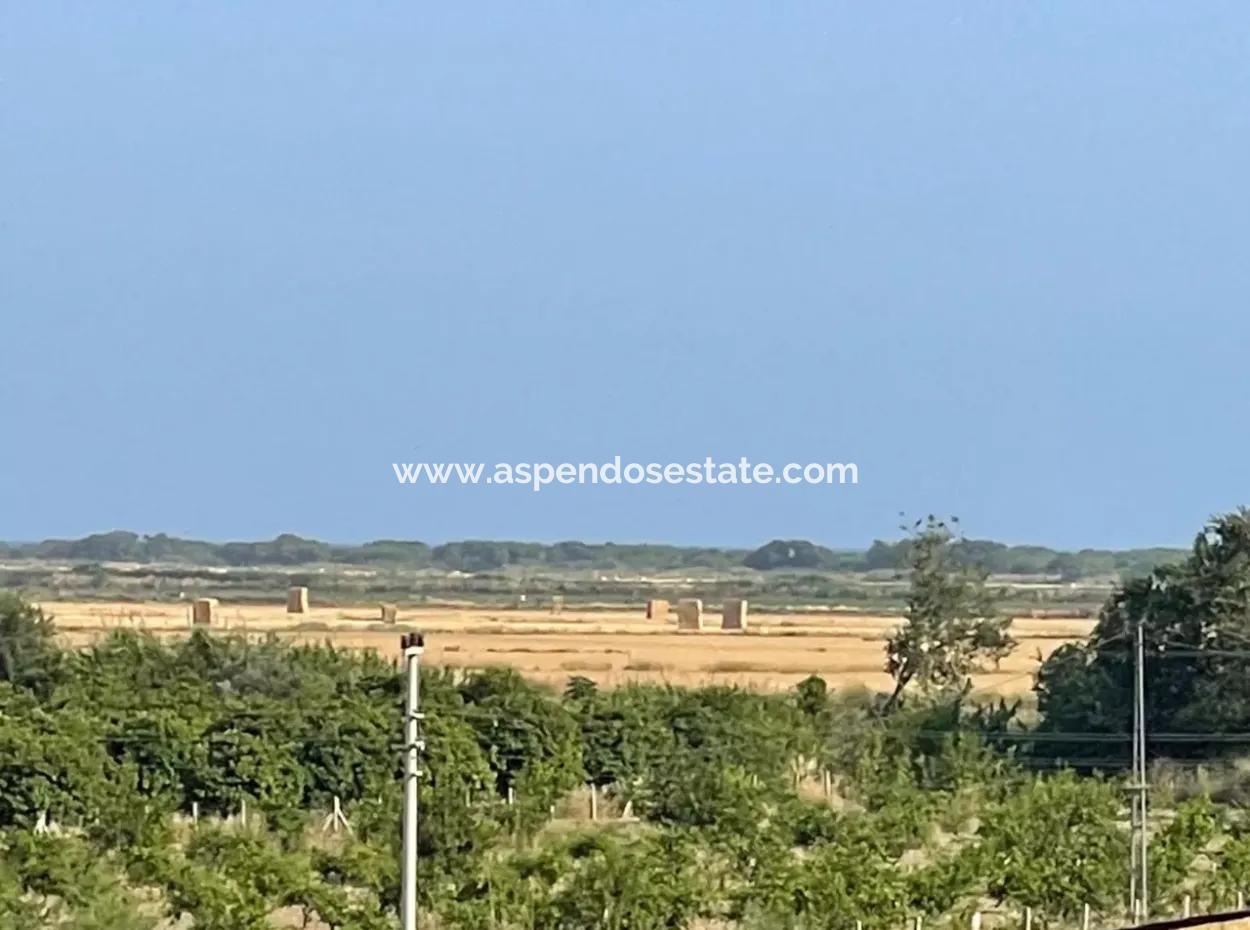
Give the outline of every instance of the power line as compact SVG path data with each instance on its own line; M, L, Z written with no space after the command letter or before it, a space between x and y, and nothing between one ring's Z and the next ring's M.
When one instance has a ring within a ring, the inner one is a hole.
M950 730L916 730L918 736L934 738L951 735L970 734L980 736L988 740L998 740L1024 742L1089 743L1130 743L1134 738L1131 733L1090 731L1084 732L1042 731L1009 731L954 729ZM1148 734L1147 743L1250 742L1250 732L1160 732Z

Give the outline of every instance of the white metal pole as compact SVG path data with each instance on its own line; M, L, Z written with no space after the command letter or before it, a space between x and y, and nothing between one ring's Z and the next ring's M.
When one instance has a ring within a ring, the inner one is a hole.
M401 640L407 679L404 725L404 747L405 765L403 789L401 900L400 916L402 930L416 930L417 923L416 885L417 873L418 811L418 790L420 774L420 760L422 748L419 702L419 663L424 645L422 633L404 634Z
M1139 776L1139 750L1141 726L1140 706L1137 699L1136 674L1138 655L1135 643L1133 653L1134 658L1132 696L1133 717L1132 722L1131 767L1129 790L1131 808L1129 898L1129 908L1132 919L1136 922L1140 911L1140 890L1138 886L1140 845L1140 833L1142 826L1140 781Z
M1137 624L1136 700L1139 720L1138 749L1139 754L1138 779L1140 794L1140 841L1141 845L1138 861L1140 872L1138 882L1142 907L1142 920L1149 919L1148 855L1149 845L1147 759L1146 741L1147 737L1147 720L1145 686L1144 618Z

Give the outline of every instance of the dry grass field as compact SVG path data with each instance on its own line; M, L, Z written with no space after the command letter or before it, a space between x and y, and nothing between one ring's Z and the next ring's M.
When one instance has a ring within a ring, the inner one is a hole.
M400 608L398 626L383 626L377 606L318 608L301 615L286 614L284 605L221 605L216 612L215 631L258 637L271 635L299 643L330 643L341 648L371 650L388 659L398 654L400 633L416 628L426 632L426 661L433 665L468 668L508 664L534 680L562 686L574 674L591 678L608 687L631 681L666 682L678 685L733 684L764 690L787 689L809 674L819 674L835 687L887 688L890 678L882 671L884 642L899 618L836 613L784 614L751 613L748 633L719 631L719 613L707 611L703 632L677 632L672 622L647 621L642 608L567 609L557 615L538 609L503 609L468 605L436 608ZM41 605L54 618L60 639L68 646L84 646L117 628L143 630L160 637L183 637L189 630L189 603L60 602L50 601ZM1005 695L1028 692L1038 663L1065 642L1087 636L1092 620L1016 618L1012 629L1021 646L997 670L976 678L977 690Z

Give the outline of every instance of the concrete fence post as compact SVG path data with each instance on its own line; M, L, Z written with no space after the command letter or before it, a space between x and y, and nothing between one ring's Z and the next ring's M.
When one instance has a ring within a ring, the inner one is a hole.
M322 831L337 834L341 829L350 834L353 830L343 811L340 797L336 795L333 799L332 812L323 820Z
M1192 916L1192 903L1190 894L1186 894L1183 898L1182 905L1182 918L1188 918Z
M1091 910L1089 904L1087 903L1083 905L1082 918L1082 930L1090 930L1091 924Z

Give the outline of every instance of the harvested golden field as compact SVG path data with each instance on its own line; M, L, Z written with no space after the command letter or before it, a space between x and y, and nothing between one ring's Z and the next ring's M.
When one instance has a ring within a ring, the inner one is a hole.
M398 656L400 633L417 628L427 633L426 661L433 665L467 668L509 664L532 679L562 686L570 676L583 675L608 687L630 681L665 682L680 685L722 683L766 690L787 689L809 674L819 674L835 687L887 688L891 679L882 671L885 640L900 618L828 612L772 614L751 611L748 632L721 632L719 612L708 611L703 632L676 632L674 621L647 621L642 608L566 609L556 616L545 610L470 606L399 609L397 626L382 625L378 606L313 607L305 614L287 614L284 605L221 604L215 610L213 631L250 636L274 635L295 643L329 643L342 648L370 650L388 658ZM60 639L68 646L86 646L115 628L144 630L161 637L182 637L190 631L190 603L47 602L41 605L54 618ZM1091 619L1016 618L1011 626L1020 646L996 671L976 677L977 690L1007 695L1029 691L1037 664L1063 643L1087 636L1093 625Z

